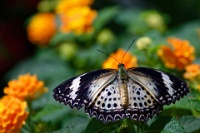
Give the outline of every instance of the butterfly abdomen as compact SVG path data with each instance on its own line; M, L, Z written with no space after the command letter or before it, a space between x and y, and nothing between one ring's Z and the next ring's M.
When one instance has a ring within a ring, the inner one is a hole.
M121 99L122 105L124 108L127 108L129 103L128 98L129 98L128 95L127 83L128 79L125 68L124 69L124 64L119 64L118 67L119 67L118 71L118 75L117 77L119 86L119 90Z
M118 81L119 85L120 94L122 105L123 107L127 108L129 103L128 98L127 82L122 81L124 80L120 80Z

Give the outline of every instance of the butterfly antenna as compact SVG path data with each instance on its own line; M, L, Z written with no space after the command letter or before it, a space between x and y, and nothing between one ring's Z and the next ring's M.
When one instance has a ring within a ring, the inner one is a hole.
M131 43L123 56L121 63L123 63L123 60L126 54L130 48L133 44L135 40L136 39L133 39L132 43Z
M106 53L98 49L96 50L108 56L109 58L109 55ZM119 63L120 62L113 57L111 55L110 57L112 58Z

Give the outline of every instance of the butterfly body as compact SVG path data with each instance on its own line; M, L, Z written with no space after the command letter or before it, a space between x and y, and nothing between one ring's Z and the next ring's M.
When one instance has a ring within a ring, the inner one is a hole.
M124 69L124 64L120 64L118 66L117 77L119 88L120 96L122 103L122 105L125 109L128 105L128 92L127 85L128 77L126 71L125 67Z
M83 107L88 114L95 117L100 120L104 122L115 121L127 118L140 121L147 121L162 110L164 105L174 103L188 93L189 91L185 82L179 79L173 75L168 73L149 68L141 67L130 68L126 69L123 64L118 64L118 70L112 69L103 69L97 70L82 74L65 81L54 89L53 94L54 99L71 107L79 109Z

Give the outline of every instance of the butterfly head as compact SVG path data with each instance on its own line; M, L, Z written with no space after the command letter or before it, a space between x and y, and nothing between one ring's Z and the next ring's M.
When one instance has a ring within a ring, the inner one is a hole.
M118 66L118 68L124 68L126 66L122 63L119 63Z
M119 63L118 68L118 78L121 79L127 79L127 75L125 65L123 63Z

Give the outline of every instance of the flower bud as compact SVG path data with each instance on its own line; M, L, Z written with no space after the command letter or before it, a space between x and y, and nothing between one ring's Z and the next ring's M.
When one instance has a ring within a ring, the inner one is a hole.
M146 23L149 27L157 30L161 32L165 31L166 27L165 23L162 16L157 12L155 11L146 11L148 12L144 12L142 15L143 18Z
M62 59L66 60L70 60L73 56L74 58L75 53L77 52L77 48L75 44L73 43L68 42L64 43L60 45L58 51L59 49L59 53Z
M139 38L136 42L136 46L139 50L143 50L148 48L152 43L152 42L151 38L147 37L143 37Z
M107 29L105 29L101 31L97 37L97 42L98 42L103 45L109 44L110 43L114 41L115 39L115 37L111 30Z

